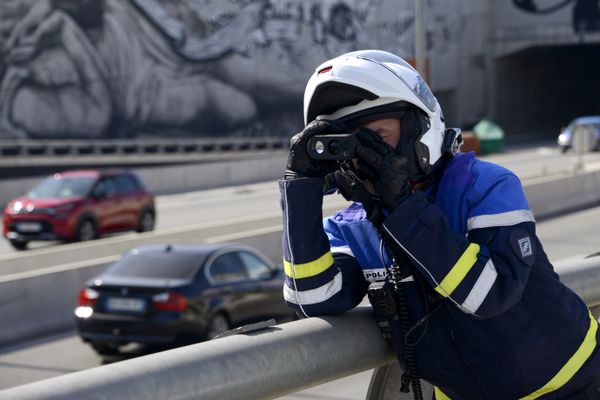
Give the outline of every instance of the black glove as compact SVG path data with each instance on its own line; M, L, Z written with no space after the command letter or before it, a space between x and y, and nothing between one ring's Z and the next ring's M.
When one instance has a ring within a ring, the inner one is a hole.
M372 130L365 128L360 128L356 134L357 138L361 144L357 147L356 152L358 159L358 165L360 169L374 186L375 194L387 209L393 210L412 193L408 179L407 158L400 155L395 154L393 148L386 143Z
M308 141L313 136L319 134L326 134L330 133L334 134L348 132L348 130L341 122L322 119L318 117L304 128L303 131L292 137L290 144L290 149L285 176L285 180L300 177L325 177L339 167L335 161L316 161L310 158L307 148Z

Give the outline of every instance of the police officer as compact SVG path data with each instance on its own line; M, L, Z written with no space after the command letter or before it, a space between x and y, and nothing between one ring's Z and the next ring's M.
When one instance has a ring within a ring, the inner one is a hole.
M399 282L407 298L410 330L403 333L396 318L390 318L393 340L401 364L405 344L409 339L414 345L420 377L434 385L436 399L470 400L553 399L600 399L600 355L597 350L598 324L580 298L560 282L535 233L535 222L517 176L502 167L476 159L473 153L456 152L459 139L454 130L446 130L440 105L418 73L401 58L383 51L367 50L345 54L321 64L309 80L304 97L305 130L293 137L285 177L280 182L284 228L283 247L286 278L283 294L288 305L304 316L338 314L354 308L366 295L370 282L385 280L393 260L382 242L380 232L410 260L410 272ZM315 161L307 152L308 139L314 135L353 132L360 143L346 173L340 175L336 162ZM352 202L348 207L322 220L322 198L333 182ZM378 230L371 219L374 207L382 210L382 223ZM354 176L365 190L352 190L346 178Z

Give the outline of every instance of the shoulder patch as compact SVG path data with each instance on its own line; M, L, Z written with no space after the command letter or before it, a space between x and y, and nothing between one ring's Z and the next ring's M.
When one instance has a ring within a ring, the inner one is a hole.
M533 265L535 261L536 250L534 246L534 241L531 236L531 234L524 230L518 229L510 234L510 244L516 256L529 266Z

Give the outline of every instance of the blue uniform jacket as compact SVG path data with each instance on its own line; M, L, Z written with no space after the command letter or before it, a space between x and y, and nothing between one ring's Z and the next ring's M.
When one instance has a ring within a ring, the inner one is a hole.
M383 227L413 261L415 274L402 282L407 293L412 323L427 318L412 331L411 338L418 341L416 350L421 377L436 386L436 398L474 400L559 399L590 383L600 372L600 356L596 348L598 325L581 299L560 282L536 235L534 217L528 206L519 180L513 173L499 166L476 159L473 153L460 153L446 163L443 173L431 191L414 193L389 215ZM310 316L342 313L355 307L365 297L369 282L384 280L391 262L377 232L358 202L322 220L322 178L301 178L280 181L284 228L283 246L286 277L284 296L288 305L302 315ZM393 340L398 353L402 353L403 341L396 324L392 323L395 334Z

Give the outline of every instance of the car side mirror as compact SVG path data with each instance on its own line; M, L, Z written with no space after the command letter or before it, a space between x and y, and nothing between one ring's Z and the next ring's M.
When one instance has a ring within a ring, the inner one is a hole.
M272 279L280 275L283 270L283 266L280 264L279 264L274 267L270 269L270 273L268 279Z

